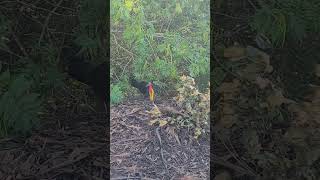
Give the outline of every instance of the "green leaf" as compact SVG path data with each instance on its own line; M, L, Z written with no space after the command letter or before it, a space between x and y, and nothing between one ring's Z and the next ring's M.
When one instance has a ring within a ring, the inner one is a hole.
M176 3L176 9L175 10L177 14L181 14L182 13L182 9L180 3Z

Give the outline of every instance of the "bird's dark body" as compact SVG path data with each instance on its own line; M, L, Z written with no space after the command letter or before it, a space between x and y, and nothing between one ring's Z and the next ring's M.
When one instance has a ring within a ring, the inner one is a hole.
M97 65L79 58L74 58L68 67L68 74L75 79L92 87L95 92L95 93L100 94L101 97L102 95L106 97L108 77L107 76L107 65L108 64L104 63Z
M67 72L72 78L77 80L85 84L86 84L92 88L95 94L97 103L97 109L101 112L104 108L104 104L106 103L108 88L108 77L107 73L108 69L107 62L102 63L97 65L81 56L78 56L74 54L70 55L69 51L67 56L62 59L66 62L63 63L67 66Z
M134 87L137 88L146 98L148 95L148 86L147 88L148 82L144 81L140 81L136 80L131 76L129 80L130 84Z

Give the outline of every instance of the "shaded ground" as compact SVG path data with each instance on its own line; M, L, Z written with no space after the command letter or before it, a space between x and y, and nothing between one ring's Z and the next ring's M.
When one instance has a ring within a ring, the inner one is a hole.
M39 132L35 133L30 137L26 139L19 138L5 139L0 141L0 179L106 179L109 173L108 166L108 144L106 141L106 133L105 124L107 123L105 118L98 118L92 114L85 117L75 117L71 119L64 119L68 123L64 125L65 129L56 129L57 124L54 119L45 127Z
M319 62L319 52L312 50L316 47L315 43L303 42L309 46L295 47L289 44L285 48L276 49L268 48L264 50L255 48L259 46L256 40L257 33L250 31L249 20L254 11L254 6L249 4L256 1L240 1L236 3L224 3L220 8L216 8L214 24L215 34L214 38L215 58L212 78L214 82L215 92L213 119L213 150L212 159L217 180L224 179L264 179L288 179L293 180L308 179L317 180L320 176L319 170L320 164L319 138L320 134L319 128L320 124L320 85ZM316 60L318 62L312 65L310 59ZM317 41L317 37L312 41Z
M199 142L194 141L187 130L178 130L168 127L160 127L147 125L149 118L145 111L151 108L145 101L134 100L118 106L111 109L111 157L108 156L109 145L106 138L107 129L106 125L109 124L105 115L86 112L81 112L81 110L74 108L76 112L71 113L67 108L68 104L62 104L54 111L45 115L46 122L43 126L40 131L34 133L26 139L18 137L14 138L0 140L0 179L55 179L59 180L78 179L108 179L108 173L111 172L111 179L180 179L184 178L201 179L209 179L209 139L200 139ZM108 166L109 158L111 158L111 170L110 172ZM69 99L65 96L65 100Z

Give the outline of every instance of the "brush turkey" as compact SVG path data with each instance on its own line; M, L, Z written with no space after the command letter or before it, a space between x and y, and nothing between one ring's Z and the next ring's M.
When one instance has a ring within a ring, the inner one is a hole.
M139 90L145 97L149 97L149 100L152 102L154 102L155 97L154 86L152 82L140 81L136 80L133 76L130 76L129 81L131 85Z
M62 50L62 56L65 56L61 59L64 61L63 63L67 70L68 75L77 80L89 86L93 89L95 95L96 101L97 110L100 112L105 112L105 106L109 104L105 101L107 100L108 80L107 70L108 70L107 62L102 63L100 64L96 64L86 59L82 56L75 54L75 48L66 48Z

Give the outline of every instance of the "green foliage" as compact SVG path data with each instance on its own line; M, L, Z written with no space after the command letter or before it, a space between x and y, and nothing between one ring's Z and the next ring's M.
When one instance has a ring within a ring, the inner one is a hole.
M7 40L8 42L8 37L7 37L9 34L9 25L10 21L2 15L0 13L0 48L8 49L7 45L6 44Z
M123 99L124 98L124 94L122 88L120 84L111 84L111 104L116 104L120 103Z
M56 67L57 61L56 55L57 53L55 48L48 44L44 44L40 47L36 47L31 55L32 60L28 60L27 64L21 68L17 68L17 72L22 74L27 79L32 82L32 90L37 92L44 96L51 92L51 90L61 87L64 85L63 81L65 77Z
M33 90L34 90L42 94L42 95L46 95L48 93L53 89L60 88L58 87L63 87L64 83L63 82L64 77L62 73L58 71L55 67L38 64L34 63L30 63L22 70L22 74L30 81L33 82L32 85Z
M260 3L262 8L258 10L253 18L251 25L256 30L260 33L267 35L275 46L284 46L285 41L289 40L294 41L301 41L309 34L316 33L320 31L320 13L319 11L320 5L319 1L313 0L309 1L293 0L272 0L271 3L266 4L264 3Z
M79 31L76 39L75 42L82 47L86 48L90 51L87 51L92 55L98 56L98 49L103 50L107 48L103 47L102 40L106 37L108 32L104 29L106 29L106 22L110 19L107 19L107 11L106 6L107 1L103 0L81 0L80 2L81 6L80 11L80 31Z
M1 84L4 82L8 84L8 88L7 91L1 93L0 102L0 136L2 137L12 133L21 133L25 135L31 131L31 130L39 125L38 112L42 110L41 101L38 94L30 92L32 82L27 80L24 76L20 75L12 78L8 77L11 75L7 72L1 74L0 78L1 80Z
M131 71L127 71L127 73L133 72L138 79L148 80L152 80L168 84L176 82L180 74L187 73L194 77L202 76L204 75L209 76L209 1L206 0L202 1L160 1L148 0L144 1L138 0L113 0L111 3L111 31L114 36L111 42L113 56L117 57L110 59L115 59L126 54L130 51L129 56L134 55L129 62L131 62ZM115 61L111 61L112 67L121 69L127 64L128 59L124 57L123 62ZM125 74L118 74L117 77L122 76ZM127 51L122 50L127 49ZM207 84L207 82L202 83Z

